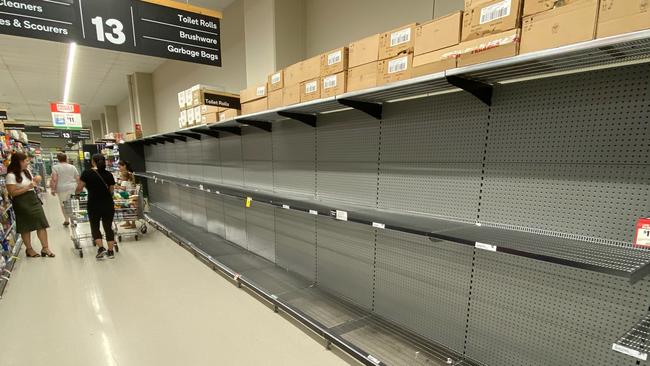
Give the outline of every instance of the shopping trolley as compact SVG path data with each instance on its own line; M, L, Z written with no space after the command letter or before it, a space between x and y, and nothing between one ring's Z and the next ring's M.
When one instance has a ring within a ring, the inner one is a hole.
M148 229L144 217L144 201L141 192L141 185L137 184L133 189L122 190L117 192L114 198L115 206L115 213L114 222L117 228L115 231L117 238L121 243L123 237L133 237L137 242L139 239L139 234L145 235ZM127 227L116 225L120 223L124 224L133 223L134 227Z
M71 239L73 243L74 250L78 251L79 256L83 259L84 253L83 255L84 242L87 246L94 247L94 243L90 227L87 208L87 195L83 193L78 195L72 195L69 199L64 202L64 209L66 213L70 218L70 227L69 225ZM117 241L114 248L115 252L119 252L119 247ZM114 221L113 225L115 231L117 226Z

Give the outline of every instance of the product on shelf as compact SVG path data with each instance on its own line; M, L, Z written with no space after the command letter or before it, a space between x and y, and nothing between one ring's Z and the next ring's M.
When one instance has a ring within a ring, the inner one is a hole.
M349 51L348 69L357 67L378 61L379 40L380 34L375 34L373 35L354 42L350 43L348 47Z
M379 67L378 66L378 61L373 62L369 63L349 69L347 75L347 92L366 89L377 86L378 74Z
M595 38L599 4L599 0L578 0L570 2L568 5L561 6L526 17L523 21L520 54L546 49L558 47L580 42L591 40Z
M344 93L348 90L346 89L347 81L347 71L342 71L332 75L325 76L321 78L321 98L336 96Z
M520 29L514 29L502 33L492 34L482 38L476 39L459 44L456 51L450 52L457 54L457 65L460 67L516 56L519 52L520 36Z
M283 106L283 89L276 89L278 90L269 91L268 96L268 109L273 109L278 108Z
M597 37L600 38L625 33L643 30L650 28L650 3L646 0L601 0L601 4L597 29Z
M314 100L321 98L320 78L316 78L311 80L305 81L300 84L300 101L303 102Z
M411 23L381 34L379 40L378 59L381 60L389 59L404 53L409 53L413 52L415 37L415 28L417 27L417 23Z
M467 41L475 39L482 38L491 34L500 33L520 27L523 0L466 0L463 15L462 41Z
M338 49L332 50L321 55L321 60L320 73L322 77L339 73L347 70L348 66L348 59L349 54L348 47L339 47Z
M285 85L283 89L283 106L287 106L295 104L300 103L300 83L292 85Z
M268 88L269 94L272 90L273 91L281 90L284 86L284 71L280 70L268 76Z
M267 101L267 97L263 97L263 98L257 100L242 104L241 107L242 114L249 114L263 111L267 109L268 107Z
M414 52L415 57L432 52L451 47L460 43L462 22L462 12L457 12L449 15L431 20L416 27L415 33Z

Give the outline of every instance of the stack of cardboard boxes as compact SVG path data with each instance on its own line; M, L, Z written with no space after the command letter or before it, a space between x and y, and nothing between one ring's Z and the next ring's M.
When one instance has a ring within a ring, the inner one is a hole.
M178 93L178 99L180 111L179 124L180 128L204 124L214 123L224 120L233 118L240 114L239 105L239 95L213 90L217 88L204 85L198 84L188 89Z

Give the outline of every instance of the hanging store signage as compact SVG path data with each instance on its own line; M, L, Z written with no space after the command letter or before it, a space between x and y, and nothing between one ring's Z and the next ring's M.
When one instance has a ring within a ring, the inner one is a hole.
M25 125L22 123L18 123L10 122L8 123L4 123L5 130L16 130L21 131L25 130Z
M68 43L73 42L87 46L160 57L216 66L222 66L219 12L183 5L186 10L156 4L157 0L0 0L0 34L6 34ZM195 10L199 12L186 11Z
M237 97L227 96L229 95L214 94L205 92L203 93L204 99L203 104L211 106L215 106L232 109L241 109L240 99Z
M51 109L53 126L59 128L63 128L78 129L82 128L82 121L80 112L80 108L78 104L70 103L50 103Z
M73 130L65 130L50 128L41 128L40 133L42 138L60 138L76 140L86 140L91 138L89 129Z
M0 121L4 121L9 119L8 118L7 111L3 110L0 110Z

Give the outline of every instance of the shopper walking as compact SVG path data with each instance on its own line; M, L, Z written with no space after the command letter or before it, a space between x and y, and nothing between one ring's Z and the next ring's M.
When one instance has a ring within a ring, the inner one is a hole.
M12 198L12 202L16 218L16 227L17 231L21 236L26 249L26 253L27 257L56 257L49 248L47 229L49 225L42 206L42 202L36 193L35 188L41 178L40 176L34 177L28 169L29 160L25 154L20 152L16 152L12 154L10 164L7 169L6 185L8 193ZM42 247L40 256L32 247L31 238L31 231L36 231Z
M70 222L69 217L64 208L64 204L75 192L79 175L77 168L67 162L67 155L64 153L57 153L57 159L60 163L52 167L52 174L50 184L51 193L53 196L57 196L64 216L64 226L68 226Z
M96 259L114 258L114 251L115 241L113 228L114 208L113 193L115 185L115 181L112 174L106 170L106 164L105 157L101 154L96 154L92 156L92 168L83 172L80 177L77 188L77 193L80 193L85 187L88 192L87 208L93 240L98 248ZM102 234L100 230L100 223L103 227L109 249L104 248Z

